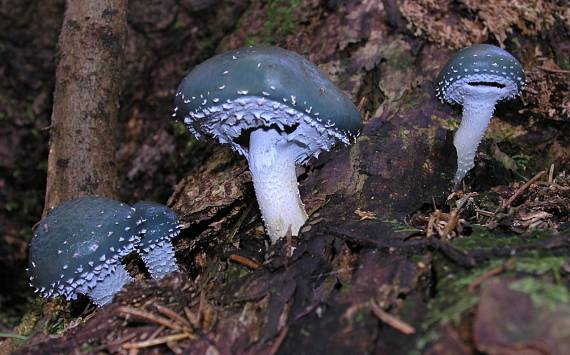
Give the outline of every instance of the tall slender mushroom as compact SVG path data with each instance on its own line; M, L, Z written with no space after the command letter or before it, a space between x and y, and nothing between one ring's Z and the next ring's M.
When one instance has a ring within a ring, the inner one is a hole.
M37 226L31 241L28 273L30 277L30 284L44 297L64 296L68 300L75 299L79 293L89 296L99 306L109 303L116 292L132 279L121 263L122 258L135 249L135 245L140 242L137 225L143 222L136 218L134 209L127 205L114 200L101 197L87 196L64 202L51 211Z
M352 103L315 65L296 53L276 47L251 46L218 55L204 62L192 70L179 85L176 95L174 116L183 118L190 131L199 139L203 134L214 138L223 144L228 144L235 150L247 158L258 202L267 232L273 242L284 236L290 227L293 235L297 235L307 216L299 194L294 165L304 164L323 150L329 150L338 141L348 144L356 139L361 126L360 114Z
M449 60L438 76L435 87L437 96L442 102L446 101L451 104L458 104L463 106L463 114L460 126L454 137L454 144L456 148L458 165L453 182L456 189L469 170L474 167L474 158L479 144L491 120L497 101L514 98L519 95L524 84L524 72L522 66L510 53L496 46L485 44L480 44L464 48Z

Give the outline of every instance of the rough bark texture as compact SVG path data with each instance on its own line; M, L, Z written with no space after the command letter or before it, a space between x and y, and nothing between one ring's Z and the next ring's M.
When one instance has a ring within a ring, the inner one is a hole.
M127 265L138 279L117 296L111 305L95 312L80 301L31 313L19 330L31 336L19 353L124 352L137 347L141 353L251 354L354 353L397 354L543 353L566 354L569 348L570 268L570 178L563 171L570 169L570 101L568 91L569 10L560 2L527 0L484 2L467 0L393 1L242 0L221 1L219 7L195 16L185 9L186 1L158 1L132 2L133 44L127 54L132 79L127 90L130 132L122 149L123 168L133 177L128 183L142 179L142 186L131 190L140 195L167 184L172 179L159 179L170 158L192 162L176 167L183 175L168 203L188 226L174 242L181 272L159 281L150 281L134 258ZM309 57L361 106L365 123L363 133L356 143L322 155L299 175L301 195L310 218L298 237L287 238L269 247L262 225L245 159L209 142L194 142L184 129L165 130L175 87L186 71L209 55L249 43L271 43L294 50ZM455 167L453 139L461 109L439 103L433 93L432 80L456 48L475 42L502 44L521 61L531 80L521 99L499 105L476 159L476 166L466 180L466 189L480 193L453 196L451 207L463 200L463 208L453 209L446 204ZM524 181L554 163L554 169L527 186ZM66 324L76 324L79 316L81 324L52 336ZM140 89L149 77L153 87Z
M59 60L56 73L56 80L51 127L50 149L49 153L47 187L44 214L62 202L83 195L98 195L114 197L118 194L118 177L115 159L117 146L116 142L119 96L122 85L122 73L126 35L126 20L127 0L117 0L93 1L87 0L67 1L63 25L59 39Z

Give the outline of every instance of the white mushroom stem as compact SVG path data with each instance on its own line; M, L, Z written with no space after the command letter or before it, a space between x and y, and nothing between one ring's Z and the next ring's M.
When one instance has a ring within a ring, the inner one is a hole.
M142 252L141 256L153 279L161 279L171 272L178 272L179 270L175 257L174 249L170 241L163 241L148 250L147 252Z
M474 167L474 161L478 146L482 139L492 117L494 110L497 98L496 96L482 98L478 97L472 100L465 100L463 104L463 114L461 124L454 137L454 143L457 153L457 170L453 181L456 189L469 171Z
M105 305L111 302L115 294L121 290L126 284L134 280L128 273L122 264L118 264L113 267L110 267L97 276L97 280L94 287L83 292L90 297L93 301L96 304L100 307Z
M285 236L290 227L292 234L296 236L308 217L300 197L295 170L295 160L303 149L294 142L288 141L285 133L281 134L275 129L267 129L259 128L251 133L249 145L249 152L247 157L257 199L267 232L273 243Z

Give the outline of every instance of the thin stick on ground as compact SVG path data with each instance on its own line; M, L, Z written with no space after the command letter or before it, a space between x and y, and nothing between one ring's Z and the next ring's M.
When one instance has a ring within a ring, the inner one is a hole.
M246 266L252 269L258 269L261 265L258 263L250 259L236 254L233 254L229 256L230 260L242 265Z
M275 341L272 345L268 353L271 355L273 355L277 353L279 349L286 337L288 333L288 328L286 325L281 331Z
M516 191L515 192L509 199L505 201L502 205L496 212L497 213L502 210L506 210L511 207L512 203L528 189L531 185L537 181L545 174L546 174L546 171L541 171L528 181Z
M415 333L415 329L411 326L403 321L391 315L380 308L374 301L370 301L370 308L374 315L378 318L384 323L397 330L404 334L409 335Z
M159 312L182 325L190 329L190 325L188 321L184 318L169 308L158 304L154 304L155 307Z
M546 67L544 66L539 66L540 69L547 72L559 74L570 74L570 70L559 69Z
M162 317L140 310L128 307L120 307L118 312L128 315L140 318L166 327L170 329L178 331L182 331L183 327L179 325L174 322Z
M491 269L485 272L478 277L468 286L468 290L472 292L473 291L477 288L485 281L492 277L496 276L506 271L511 267L512 263L512 259L504 263L504 264L497 267Z
M192 339L193 335L189 333L178 333L180 334L175 334L140 342L128 343L121 345L125 349L138 349L150 347L167 343L168 342L175 342L181 340L188 339Z

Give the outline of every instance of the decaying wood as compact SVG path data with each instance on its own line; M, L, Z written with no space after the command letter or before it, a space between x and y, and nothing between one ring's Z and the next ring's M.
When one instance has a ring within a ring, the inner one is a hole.
M123 55L126 36L126 0L104 0L100 1L80 0L71 0L66 3L65 15L59 40L59 59L57 67L48 164L48 175L44 214L61 202L83 195L92 194L114 197L118 192L118 177L115 159L118 109L122 80Z

